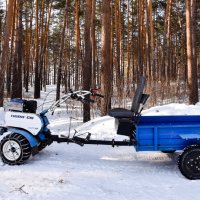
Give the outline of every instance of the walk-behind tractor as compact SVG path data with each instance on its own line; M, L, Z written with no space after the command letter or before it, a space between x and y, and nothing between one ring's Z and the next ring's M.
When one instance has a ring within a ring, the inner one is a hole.
M3 139L1 140L0 149L2 161L10 165L16 165L23 164L31 155L35 155L41 150L55 141L59 143L63 142L70 143L75 143L80 145L89 144L107 145L116 146L134 146L137 151L161 151L165 153L173 153L178 150L183 150L178 159L178 166L182 174L189 179L200 179L200 116L141 116L141 111L149 96L149 95L143 93L145 84L145 79L141 77L133 99L131 110L119 108L112 109L108 114L115 118L118 129L116 134L128 136L126 140L121 141L111 140L92 140L90 133L81 137L75 133L73 136L66 136L52 135L48 127L49 122L46 116L48 112L54 112L55 108L69 99L76 100L85 103L91 103L95 102L88 97L91 96L95 96L104 97L96 90L86 91L82 90L73 92L71 91L53 104L47 109L36 115L37 103L38 102L25 100L13 99L8 103L8 110L5 115L5 126L1 128L1 135L3 135Z

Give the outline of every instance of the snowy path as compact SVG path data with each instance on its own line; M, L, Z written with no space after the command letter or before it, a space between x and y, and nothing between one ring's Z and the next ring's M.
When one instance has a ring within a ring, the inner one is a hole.
M57 144L55 143L30 160L25 165L19 166L8 166L2 164L1 168L0 191L0 199L31 199L35 200L48 199L56 200L67 199L79 200L90 199L102 199L111 200L115 199L126 200L132 199L143 200L150 199L154 200L167 199L173 200L182 199L191 199L195 200L199 199L198 193L199 191L199 181L189 181L182 176L177 168L176 162L178 153L171 157L162 153L137 153L130 147L113 148L104 146L90 146L80 147L76 145ZM17 189L24 185L21 191Z

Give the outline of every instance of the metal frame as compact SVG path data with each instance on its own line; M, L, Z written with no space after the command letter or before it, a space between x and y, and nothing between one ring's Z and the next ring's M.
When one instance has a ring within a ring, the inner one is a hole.
M76 137L76 136L71 138L65 137L61 137L63 136L59 137L58 135L51 135L53 141L60 143L66 142L67 143L73 143L77 144L81 146L84 146L85 144L100 145L111 145L112 147L119 146L130 146L134 145L134 142L130 140L118 141L114 140L114 139L110 141L106 140L93 140L87 139L87 136L86 138Z

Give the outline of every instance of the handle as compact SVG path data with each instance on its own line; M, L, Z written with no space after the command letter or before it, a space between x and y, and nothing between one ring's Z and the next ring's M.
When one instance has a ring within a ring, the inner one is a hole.
M100 89L91 89L90 91L92 95L93 96L97 96L103 98L104 98L104 95L97 93L99 90Z
M94 95L102 98L104 98L104 95L98 94L97 93Z

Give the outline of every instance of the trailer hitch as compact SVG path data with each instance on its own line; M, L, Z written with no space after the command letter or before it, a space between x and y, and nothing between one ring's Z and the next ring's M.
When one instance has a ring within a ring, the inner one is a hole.
M74 136L71 138L68 137L70 136L60 135L61 136L56 135L52 135L52 140L57 142L60 143L65 142L69 144L69 143L73 143L77 144L81 146L85 146L83 145L86 144L90 141L91 133L88 133L86 137L87 138L82 138L75 136Z
M73 143L77 144L81 146L84 146L85 144L102 145L111 145L112 147L119 146L132 146L134 143L134 141L130 140L117 141L113 139L114 140L108 140L110 141L104 140L91 140L90 138L91 134L89 132L87 136L85 137L87 138L83 138L76 136L75 136L71 138L67 137L63 135L57 136L59 135L52 135L52 140L59 143L65 142L69 144L69 143Z

